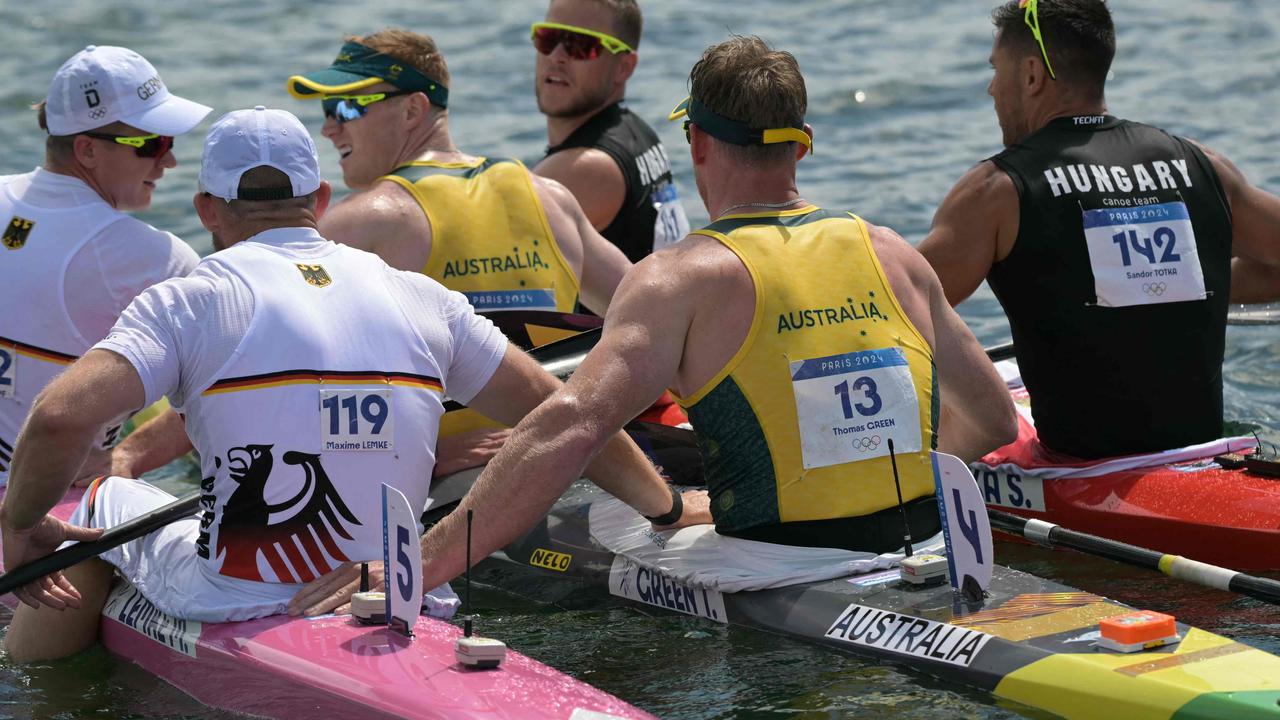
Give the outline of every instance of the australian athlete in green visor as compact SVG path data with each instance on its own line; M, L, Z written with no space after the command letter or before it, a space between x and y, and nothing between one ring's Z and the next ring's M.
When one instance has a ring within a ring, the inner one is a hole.
M972 334L948 305L935 276L923 258L891 230L868 223L850 213L823 210L805 201L795 186L796 163L810 151L812 131L805 123L806 87L795 58L755 37L737 37L708 49L691 71L691 98L675 112L687 121L696 185L713 223L638 263L617 291L600 342L565 386L522 421L463 502L480 516L501 511L506 522L476 528L475 556L491 552L537 521L614 430L630 420L663 388L671 387L687 408L706 462L711 513L720 533L790 544L886 551L901 547L902 535L887 447L892 438L915 531L922 537L937 531L938 517L927 453L934 446L970 460L1012 439L1016 424L1008 393ZM461 511L435 527L427 537L426 578L452 578L463 568ZM684 508L706 510L708 495L689 495Z
M1023 380L1029 392L1038 439L1029 448L1049 463L1167 450L1211 441L1223 435L1223 361L1228 297L1234 290L1231 255L1245 257L1244 269L1280 266L1280 198L1251 186L1229 160L1189 140L1109 114L1104 89L1116 47L1115 27L1104 0L1026 0L1005 2L994 11L993 76L989 87L1006 150L972 168L947 195L920 249L937 272L952 304L965 300L986 279L1008 316Z
M397 269L422 272L452 290L461 291L477 311L534 310L572 312L579 302L603 317L617 285L632 263L594 229L573 195L558 182L531 174L519 160L488 158L464 153L454 144L449 126L448 66L432 38L405 30L387 29L368 36L348 38L329 68L289 78L288 89L297 98L322 100L325 117L323 133L338 151L345 184L355 192L330 210L321 221L321 232L339 242L373 252ZM451 413L441 429L439 475L477 465L490 458L509 430L473 413Z
M451 289L463 292L477 310L572 310L580 296L584 304L602 316L619 281L630 266L624 255L594 230L572 195L559 183L532 175L518 160L489 158L462 153L454 144L448 123L448 67L431 37L392 28L368 36L348 38L329 68L289 78L288 89L298 99L322 99L325 116L323 133L338 150L345 184L357 192L330 210L321 223L322 231L337 241L377 253L395 268L421 271Z

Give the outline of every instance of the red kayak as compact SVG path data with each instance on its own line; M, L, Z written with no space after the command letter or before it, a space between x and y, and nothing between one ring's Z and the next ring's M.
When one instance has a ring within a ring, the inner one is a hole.
M1227 439L1174 452L1138 457L1064 463L1040 445L1030 418L1028 397L1017 381L1011 379L1011 392L1019 408L1019 439L973 464L973 472L990 506L1076 530L1239 570L1280 569L1280 480L1242 469L1226 470L1213 457L1229 450L1250 452L1256 444L1253 438Z

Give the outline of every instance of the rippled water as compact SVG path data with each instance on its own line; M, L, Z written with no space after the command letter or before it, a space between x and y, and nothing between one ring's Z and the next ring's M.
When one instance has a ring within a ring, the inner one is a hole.
M799 165L799 188L820 205L853 210L918 242L945 192L971 164L1000 150L1000 135L986 90L991 34L987 1L863 0L772 2L761 0L648 1L640 67L629 87L632 107L655 125L668 147L692 223L704 220L679 128L662 120L685 93L688 69L704 47L733 33L759 33L797 56L808 80L811 122L817 131L817 154ZM223 111L261 104L292 109L318 132L320 108L291 100L282 84L288 74L326 66L345 33L365 33L391 25L433 34L451 63L452 133L464 150L536 160L546 137L532 95L532 50L527 41L528 23L541 17L542 2L505 0L419 3L245 0L197 3L88 0L37 3L3 0L0 9L6 48L0 60L0 144L5 150L2 173L26 171L42 160L42 138L26 105L42 98L50 74L71 53L89 43L127 45L152 59L171 88ZM994 705L993 698L783 639L671 617L650 618L590 595L570 609L547 608L494 592L481 595L494 629L515 647L662 715L677 717L1010 717L1027 710ZM1273 76L1280 63L1280 20L1263 0L1128 0L1115 3L1120 45L1109 94L1110 111L1196 138L1232 158L1253 182L1280 192L1280 92ZM137 670L96 651L67 662L19 669L0 659L0 717L217 717ZM1001 545L1001 561L1134 603L1177 611L1182 618L1280 653L1276 614L1250 602L1182 586L1102 561ZM1231 417L1262 422L1267 438L1280 441L1276 380L1280 377L1280 347L1274 327L1234 328L1228 332L1227 405ZM178 233L204 254L211 246L190 207L205 125L177 145L178 166L167 175L145 220ZM985 285L960 311L986 345L1007 340L1007 324ZM335 152L319 141L325 174L339 179ZM171 470L162 479L175 486L187 480Z

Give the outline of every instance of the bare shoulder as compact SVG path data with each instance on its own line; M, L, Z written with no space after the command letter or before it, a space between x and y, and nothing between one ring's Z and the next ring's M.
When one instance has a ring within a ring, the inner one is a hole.
M1243 173L1232 161L1222 154L1197 141L1186 138L1182 138L1202 152L1210 162L1227 192L1232 193L1248 184Z
M426 217L418 203L405 189L390 181L382 181L367 190L354 193L328 209L320 221L320 233L332 241L368 249L377 244L375 238L381 239L406 234L421 234L427 230Z
M620 289L643 286L681 295L715 292L717 287L735 279L749 278L744 265L733 252L715 239L697 234L691 234L680 241L656 251L638 262L626 276Z
M560 180L529 171L535 191L542 202L548 209L555 208L561 210L566 210L568 205L577 205L576 197Z
M906 273L906 277L914 284L937 282L936 275L921 253L907 242L901 235L889 227L876 225L866 221L872 248L886 273L892 277L895 273Z
M571 148L553 154L545 158L534 167L533 172L540 176L554 179L571 186L581 185L587 187L599 182L622 181L621 170L613 158L603 151L596 148Z
M988 160L977 164L965 173L956 183L948 194L946 203L959 202L969 209L975 211L989 210L993 205L1017 207L1018 196L1016 187L1010 177L993 162Z

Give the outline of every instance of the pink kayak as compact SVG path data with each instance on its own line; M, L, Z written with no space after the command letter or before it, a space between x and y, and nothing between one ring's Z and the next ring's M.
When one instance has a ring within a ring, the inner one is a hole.
M454 643L462 630L446 622L420 616L410 640L383 627L359 625L348 617L326 616L306 620L279 616L235 623L203 623L179 619L160 612L129 583L120 581L113 590L103 611L101 640L110 651L132 661L208 706L264 717L309 720L319 717L399 718L554 718L562 720L600 720L604 718L647 718L651 715L510 649L500 669L466 670L454 660ZM52 513L64 519L70 516L83 491L75 488ZM2 601L13 607L16 599L7 594Z

